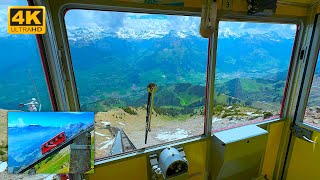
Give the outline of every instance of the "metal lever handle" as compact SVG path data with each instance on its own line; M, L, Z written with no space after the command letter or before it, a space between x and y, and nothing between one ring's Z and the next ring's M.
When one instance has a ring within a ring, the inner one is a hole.
M312 140L311 140L305 136L303 136L304 139L309 142L313 144L317 144L317 142L316 142Z
M145 144L147 144L147 140L148 132L152 131L151 130L151 121L152 113L154 98L154 94L157 90L158 88L156 84L154 83L149 83L147 87L148 94L147 109L146 118L146 122L145 139Z

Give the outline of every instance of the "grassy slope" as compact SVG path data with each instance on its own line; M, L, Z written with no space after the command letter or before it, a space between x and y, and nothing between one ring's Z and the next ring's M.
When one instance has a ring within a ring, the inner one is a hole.
M183 93L179 96L178 94L177 96L180 100L180 104L183 106L187 106L195 102L200 101L201 101L203 97L198 97L190 94L184 93Z
M46 174L55 173L59 173L63 174L64 173L68 173L69 169L70 153L69 147L66 147L57 154L53 155L40 163L37 166L36 164L36 169L37 173L48 173ZM50 159L51 158L53 159Z
M36 166L37 173L46 173L50 174L51 173L57 173L59 174L68 173L69 171L70 151L69 146L62 150L57 154L55 154L43 161L37 165ZM91 151L91 167L92 169L86 173L93 173L94 171L94 138L92 135L91 142L91 146L92 144Z

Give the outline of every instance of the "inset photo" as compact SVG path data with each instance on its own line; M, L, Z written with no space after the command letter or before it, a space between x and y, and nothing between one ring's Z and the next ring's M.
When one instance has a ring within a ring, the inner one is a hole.
M24 173L33 174L57 174L90 173L94 172L94 112L8 112L8 172L12 174Z

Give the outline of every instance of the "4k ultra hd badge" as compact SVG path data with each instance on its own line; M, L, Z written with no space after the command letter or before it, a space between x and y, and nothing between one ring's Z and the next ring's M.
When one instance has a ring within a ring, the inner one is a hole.
M43 6L10 6L8 9L8 33L11 34L44 34L46 31L45 14L45 7Z

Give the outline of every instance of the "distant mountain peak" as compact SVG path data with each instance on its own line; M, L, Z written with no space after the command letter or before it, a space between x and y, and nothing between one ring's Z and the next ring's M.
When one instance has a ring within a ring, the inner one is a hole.
M40 127L42 125L36 124L31 124L28 126L33 127Z
M128 28L120 28L116 29L112 28L107 28L96 26L91 27L67 27L68 37L69 41L77 41L90 42L108 37L123 39L144 39L167 38L180 38L195 37L199 38L201 37L197 29L191 29L183 30L179 29L175 30L158 29ZM293 39L295 36L290 33L284 33L281 31L272 30L268 31L258 30L244 31L246 30L237 31L233 28L229 27L226 27L219 29L219 38L222 39L228 38L229 39L236 39L241 38L254 39L256 40L257 38L266 39L273 41L279 41L283 39Z

